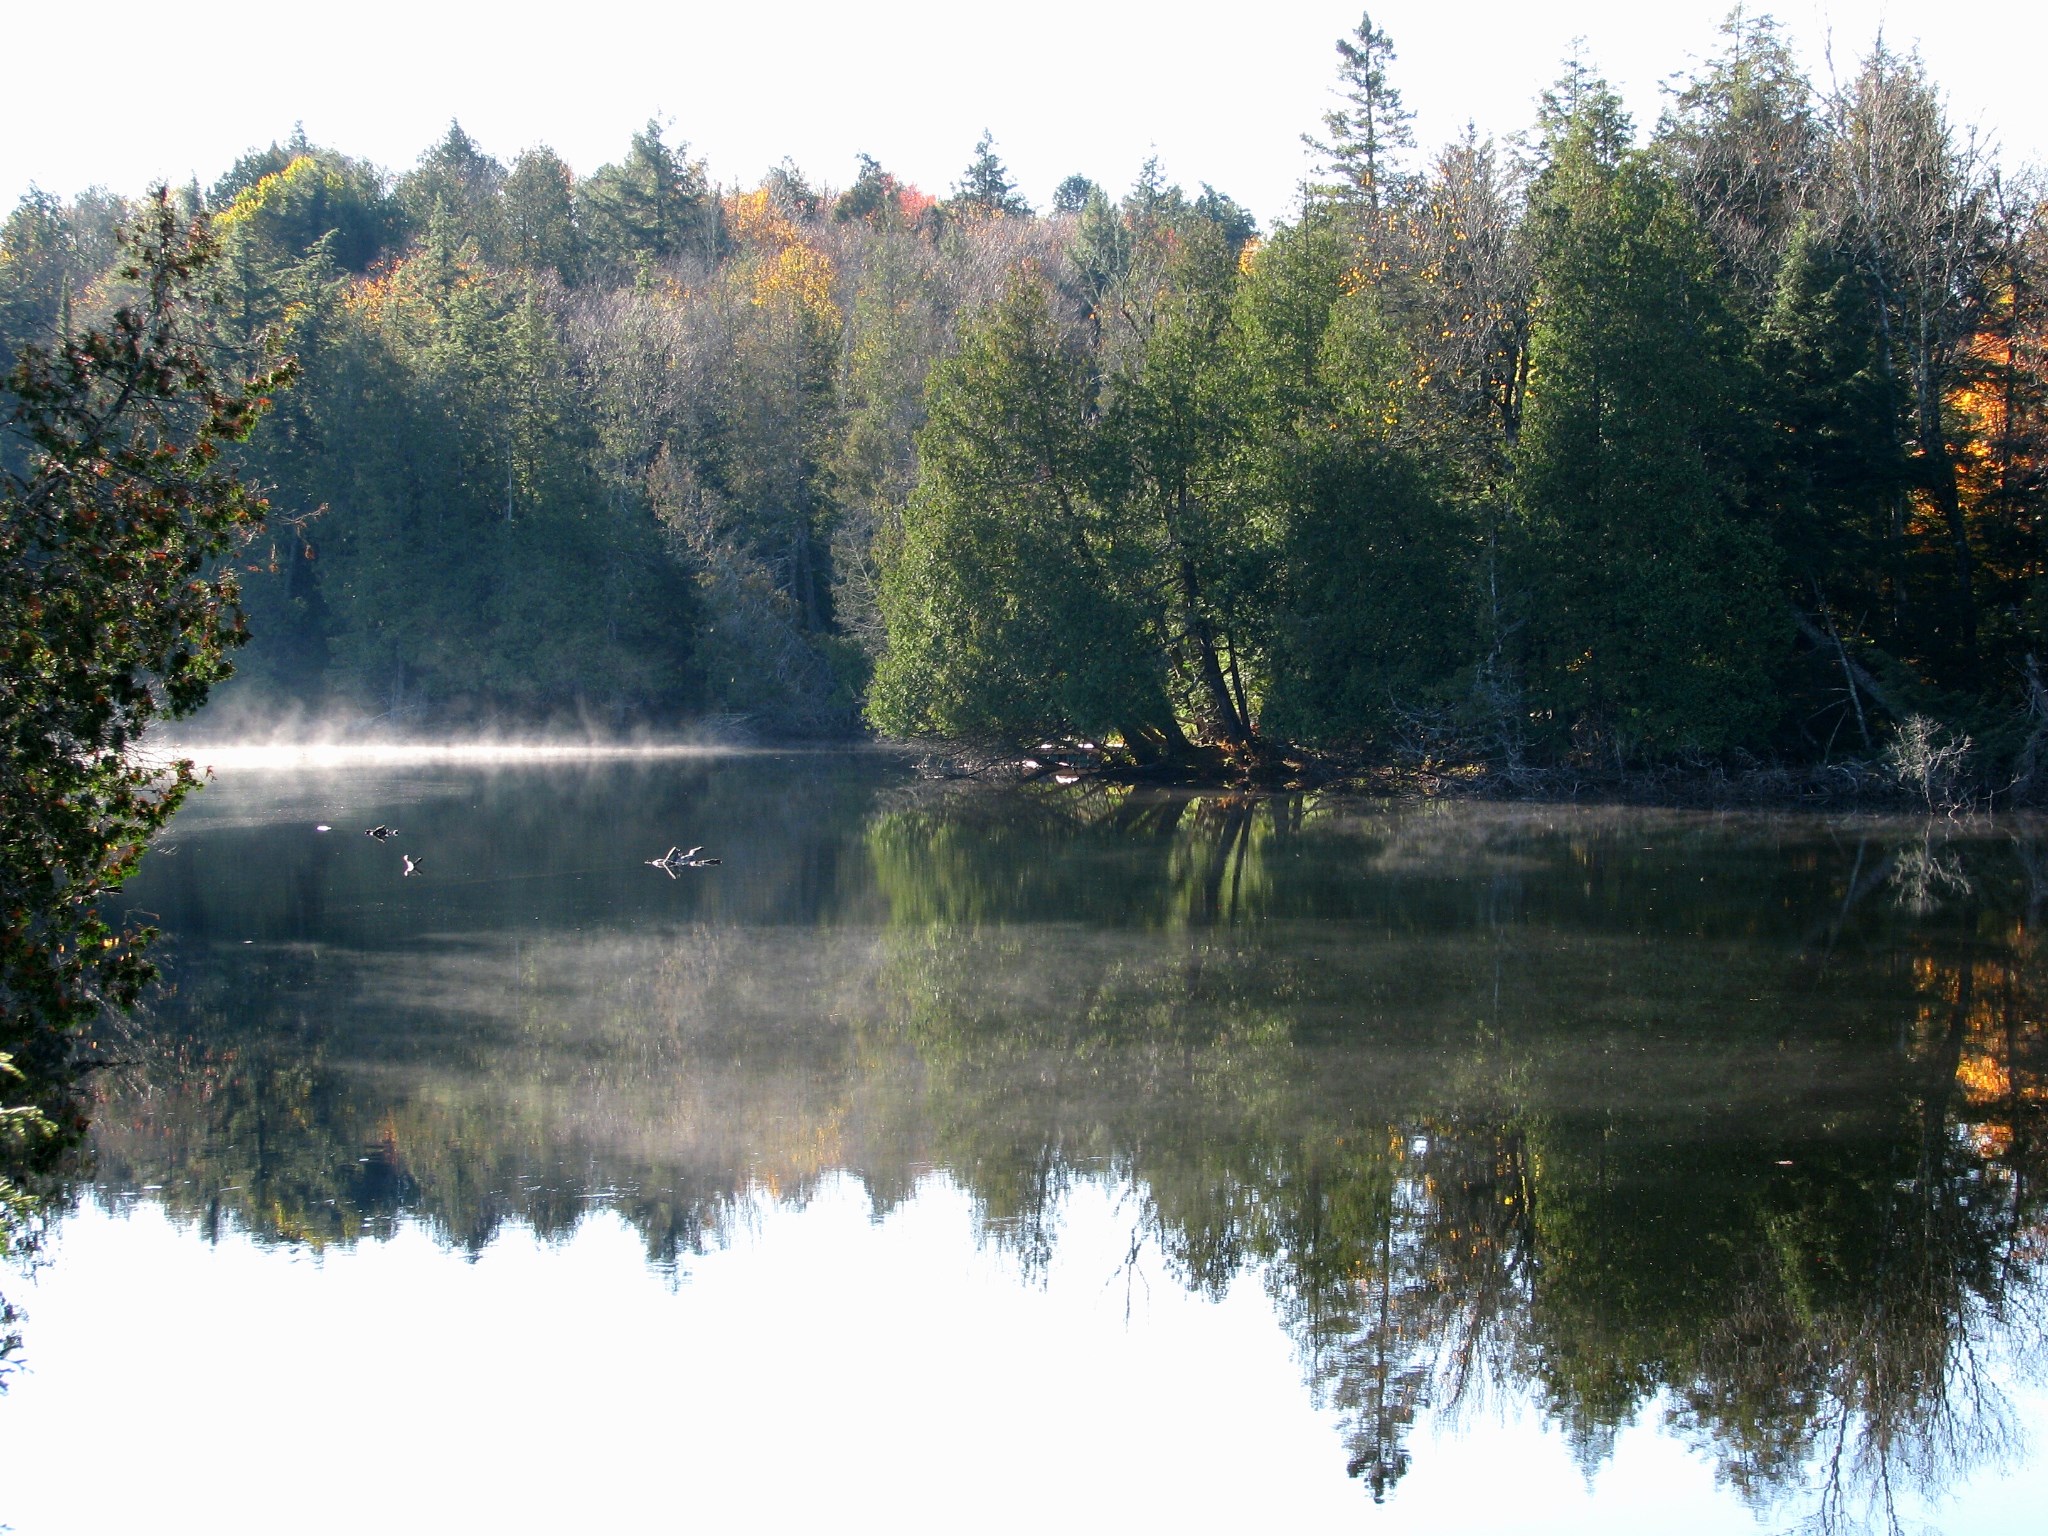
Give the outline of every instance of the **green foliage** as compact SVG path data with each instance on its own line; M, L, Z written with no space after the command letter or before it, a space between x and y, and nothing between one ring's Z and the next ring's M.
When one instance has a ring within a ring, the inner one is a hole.
M1716 250L1718 261L1742 300L1757 308L1770 301L1789 240L1810 197L1822 139L1812 92L1775 20L1736 8L1721 26L1728 45L1675 94L1658 132L1656 152L1671 165Z
M1513 155L1468 133L1418 166L1388 36L1367 16L1339 47L1340 108L1326 117L1326 184L1262 242L1250 211L1205 182L1191 199L1153 157L1121 198L1073 175L1035 219L987 137L943 205L866 157L834 202L786 160L750 191L724 190L653 122L587 179L542 147L504 168L456 125L399 181L295 135L245 156L210 192L222 257L215 364L250 369L271 335L305 361L306 379L234 458L289 511L239 569L257 634L242 686L271 700L391 714L592 711L624 720L702 711L774 731L851 729L878 659L869 718L927 731L1135 733L1138 752L1323 746L1480 758L1509 768L1756 749L1825 757L1842 740L1868 753L1910 714L1937 716L2031 784L2048 435L2048 219L1954 133L1922 65L1879 46L1833 98L1819 100L1772 23L1734 14L1722 49L1678 83L1646 153L1616 93L1577 49ZM0 360L103 316L119 299L108 263L123 200L96 189L67 201L33 193L0 228ZM1045 335L987 329L1018 269L1044 287ZM1035 400L1071 462L1047 480L1017 402Z
M863 222L888 226L898 218L900 185L892 174L884 170L878 161L864 153L857 156L860 168L853 184L834 203L833 217L836 222Z
M584 277L585 239L577 217L574 177L567 165L549 148L541 146L520 154L506 178L503 190L506 257L511 264L535 273L551 270L566 284L574 285Z
M1196 216L1213 224L1221 235L1232 257L1237 257L1258 232L1258 224L1254 215L1234 199L1204 181L1201 194L1191 205L1191 210Z
M1521 573L1530 595L1526 643L1531 693L1559 730L1588 733L1620 754L1686 748L1716 750L1756 739L1773 717L1772 660L1788 627L1774 594L1776 554L1765 534L1741 516L1735 447L1747 391L1739 336L1713 282L1711 251L1670 180L1640 154L1613 155L1612 108L1591 90L1556 140L1537 198L1537 273L1542 296L1532 341L1528 416L1517 450L1517 491L1522 511Z
M222 380L208 365L199 287L220 252L203 222L186 227L160 191L130 232L122 301L107 319L49 345L24 344L0 394L0 755L0 1046L52 1111L64 1104L75 1037L104 1004L130 1005L151 972L140 951L149 930L115 932L97 905L131 873L144 847L196 782L190 762L157 760L136 750L152 721L189 715L229 671L229 653L246 638L233 569L220 564L260 526L266 507L225 461L222 450L247 435L293 368L271 356L261 372Z
M1776 539L1795 587L1795 601L1872 614L1881 613L1889 517L1906 493L1909 470L1893 434L1893 394L1870 315L1869 296L1853 265L1811 220L1794 232L1770 307L1756 331L1755 349L1770 436L1756 445L1754 472L1761 501L1774 510Z
M1055 190L1050 212L1054 214L1078 214L1087 204L1092 194L1099 194L1101 190L1097 184L1087 177L1077 173L1064 178Z
M844 426L831 472L836 513L832 535L833 611L839 625L871 659L887 647L880 607L880 567L901 541L902 511L918 478L914 444L926 420L926 379L933 359L943 354L950 339L947 317L930 301L938 279L936 253L925 243L901 236L876 243L864 266L847 315L839 391Z
M557 316L532 284L491 273L442 249L423 252L400 267L371 301L353 307L329 363L331 392L322 400L322 453L293 459L301 498L327 507L333 525L316 568L328 614L322 684L346 700L406 719L427 708L474 714L509 709L529 718L579 710L614 722L682 699L693 612L688 580L663 554L652 515L616 504L594 472L589 422L579 408Z
M214 205L225 231L246 228L247 236L279 257L302 256L323 245L337 268L351 272L365 272L396 243L404 221L401 206L385 194L376 174L359 163L327 151L309 150L240 192L231 202Z
M498 257L506 238L502 194L507 174L502 164L481 150L452 119L446 136L423 155L414 169L400 180L394 193L415 229L424 229L438 217L445 222L454 243L472 242L479 253L489 258Z
M1353 36L1336 40L1341 90L1347 105L1324 113L1326 140L1305 136L1306 143L1324 157L1323 172L1335 179L1328 192L1373 211L1400 197L1403 181L1398 165L1399 151L1413 146L1412 114L1403 104L1401 94L1388 79L1388 66L1396 57L1389 35L1374 25L1368 13L1363 13Z
M1339 221L1325 215L1279 233L1261 254L1238 300L1254 424L1246 431L1246 490L1263 508L1255 523L1271 543L1270 604L1263 641L1268 658L1265 727L1280 739L1351 745L1385 739L1402 712L1442 705L1476 646L1476 534L1469 511L1429 469L1404 427L1415 402L1404 348L1373 295L1351 280L1362 249Z
M1158 607L1180 713L1194 721L1201 737L1235 748L1249 747L1257 732L1243 673L1245 653L1257 641L1260 578L1259 551L1244 522L1248 508L1231 471L1243 437L1243 396L1231 310L1234 265L1223 232L1208 221L1190 219L1167 241L1153 231L1145 252L1151 288L1127 285L1119 324L1103 349L1112 366L1103 438L1133 539L1142 539L1148 567L1144 585Z
M686 146L667 146L661 124L652 120L633 136L626 157L595 172L583 189L584 228L592 260L613 276L630 278L648 266L666 263L686 254L708 261L718 253L720 237L716 203L710 196L703 164L686 158Z
M975 154L948 204L949 210L964 218L1028 217L1032 211L1028 202L1019 196L1000 158L994 153L992 136L986 129L975 145Z
M1123 214L1098 187L1091 187L1081 206L1069 255L1084 290L1099 316L1113 305L1115 293L1130 271L1134 253L1134 235Z
M920 438L921 478L903 517L903 540L882 580L881 601L891 645L877 667L868 711L880 728L903 734L941 733L1019 740L1050 728L1153 744L1174 727L1151 614L1136 581L1139 551L1117 504L1104 490L1095 422L1098 405L1086 361L1059 331L1043 281L1020 271L990 313L970 326L955 357L934 368L927 424Z
M0 228L0 365L12 369L16 349L23 343L49 344L68 323L70 305L101 273L72 209L52 195L32 188Z

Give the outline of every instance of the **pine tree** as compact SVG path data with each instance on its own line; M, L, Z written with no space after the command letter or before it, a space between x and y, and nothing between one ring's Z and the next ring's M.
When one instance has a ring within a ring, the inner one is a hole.
M1324 113L1325 139L1304 136L1304 141L1323 157L1323 173L1335 179L1325 191L1339 199L1358 202L1371 214L1377 215L1385 204L1397 199L1403 180L1399 165L1399 152L1413 147L1412 113L1403 106L1401 92L1390 83L1387 71L1396 56L1389 35L1374 25L1369 14L1364 12L1352 37L1338 39L1335 45L1340 61L1338 74L1347 105Z
M1812 89L1771 17L1751 17L1739 5L1720 28L1728 44L1677 93L1659 128L1657 149L1674 169L1739 296L1754 309L1770 304L1778 272L1802 209L1812 201L1822 142Z
M394 194L416 229L424 227L439 207L452 220L458 241L472 241L487 260L502 260L505 232L500 197L507 174L503 165L482 151L456 121L451 121L448 133L422 156L415 169L400 180Z

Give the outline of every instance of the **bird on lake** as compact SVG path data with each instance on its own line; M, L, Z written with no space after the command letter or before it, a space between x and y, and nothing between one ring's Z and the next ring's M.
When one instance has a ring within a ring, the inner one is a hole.
M365 835L382 842L387 840L396 835L396 830L381 823L365 831Z
M411 854L402 854L403 870L403 876L409 877L416 873L421 865Z
M643 861L646 865L660 869L672 879L676 878L676 870L683 868L701 868L720 864L719 858L705 859L697 857L703 845L697 845L686 851L673 845L661 858Z

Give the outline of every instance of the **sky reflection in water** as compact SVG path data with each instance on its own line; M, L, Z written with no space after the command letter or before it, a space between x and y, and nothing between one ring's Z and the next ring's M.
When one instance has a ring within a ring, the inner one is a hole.
M95 1169L25 1302L30 1366L0 1402L9 1459L51 1468L49 1504L17 1485L0 1515L21 1531L133 1528L149 1508L248 1530L338 1457L407 1490L401 1526L621 1524L712 1503L758 1528L882 1507L907 1524L1211 1527L1277 1518L1400 1529L1741 1530L1876 1516L1967 1531L2040 1505L2044 1404L2028 1381L2040 1338L2043 838L2038 833L1474 806L1371 814L1308 800L921 789L887 759L750 758L493 768L447 763L229 775L197 801L123 902L162 914L176 984L99 1113ZM110 1457L139 1473L85 1528L64 1489ZM638 861L697 841L726 863L673 882ZM363 1505L320 1500L293 1528L359 1521ZM202 1494L188 1474L227 1447L236 1475ZM536 1465L645 1469L643 1478L539 1477Z

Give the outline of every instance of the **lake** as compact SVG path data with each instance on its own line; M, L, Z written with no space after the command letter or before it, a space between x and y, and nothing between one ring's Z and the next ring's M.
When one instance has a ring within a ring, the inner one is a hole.
M2048 1244L2048 827L1213 794L1045 782L1017 789L925 782L887 753L264 761L226 756L115 905L160 924L166 981L101 1080L90 1156L30 1272L0 1276L24 1316L21 1358L0 1395L0 1521L16 1532L793 1529L873 1522L908 1531L1329 1529L1395 1531L2023 1530L2048 1502L2048 1395L2041 1372ZM721 862L672 873L643 863L680 843Z

